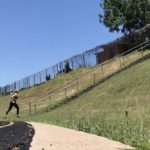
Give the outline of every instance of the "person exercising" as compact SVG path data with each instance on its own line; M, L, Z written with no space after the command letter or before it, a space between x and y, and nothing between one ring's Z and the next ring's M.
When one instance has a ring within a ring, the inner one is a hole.
M13 107L14 106L17 110L17 116L15 117L20 118L19 115L19 107L17 103L16 102L18 98L18 96L19 90L15 90L14 93L15 94L12 94L11 98L11 102L10 102L8 110L7 110L4 118L6 118L8 113L10 112Z

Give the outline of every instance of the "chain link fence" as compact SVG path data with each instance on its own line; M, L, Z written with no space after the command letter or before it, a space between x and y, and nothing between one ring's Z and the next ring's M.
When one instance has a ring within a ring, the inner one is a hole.
M22 90L27 88L41 84L47 81L48 80L53 79L59 75L63 75L65 72L65 63L66 61L68 62L71 69L74 70L75 70L81 67L94 66L96 65L96 56L95 54L104 50L99 46L98 46L94 48L84 52L84 53L77 55L74 56L68 59L60 62L55 65L38 72L34 74L27 76L20 80L16 81L13 82L13 83L5 85L4 87L0 87L0 93L2 94L6 94L11 92L15 90L16 89Z
M103 51L103 49L100 44L99 46L84 52L84 53L77 55L74 56L66 60L60 62L57 64L51 67L45 69L41 71L23 78L23 79L16 81L10 84L5 85L4 87L0 87L0 93L6 94L11 92L17 89L21 90L27 88L44 83L45 82L50 79L53 79L59 75L61 75L65 73L65 63L66 61L68 62L71 69L74 70L75 70L81 67L94 66L97 64L96 60L97 62L96 56L95 54ZM134 43L134 46L139 44L140 43L144 42L143 40L147 39L148 42L150 38L150 24L147 24L146 26L134 32L134 38L131 38L135 41L130 41L128 36L123 38L122 40L126 43L126 42L129 44Z
M77 78L73 78L65 84L61 86L50 92L43 95L42 96L32 100L30 100L29 105L28 107L26 102L26 105L23 109L27 111L27 108L29 108L29 113L30 115L39 113L44 112L50 111L50 110L60 106L76 98L83 93L87 91L96 85L111 77L113 75L119 72L124 69L128 68L137 63L144 60L145 59L149 59L150 57L150 51L148 48L150 45L150 41L143 43L119 55L100 64L94 67L89 68L87 73L81 76L80 74Z

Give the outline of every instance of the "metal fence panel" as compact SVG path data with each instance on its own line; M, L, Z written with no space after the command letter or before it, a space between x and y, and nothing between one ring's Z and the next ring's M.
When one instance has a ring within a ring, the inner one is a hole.
M61 75L65 73L65 64L66 60L68 62L71 69L74 70L75 70L81 67L93 66L97 65L96 58L96 53L103 51L104 50L100 47L102 46L98 46L94 48L84 52L84 53L77 55L74 56L70 58L60 62L50 67L36 73L29 76L22 78L24 79L19 80L0 88L0 93L8 93L13 91L16 89L22 89L37 85L38 85L47 81L48 79L47 77L51 77L49 79L53 79L59 75ZM129 62L130 64L131 54L130 57L123 58L118 61L118 67L115 63L116 66L109 66L114 69L114 71L119 67L120 63L124 61L124 65L127 65ZM106 68L108 68L106 64L104 68L105 73L109 74L109 69L107 72ZM148 52L146 51L142 51L141 55L144 55ZM134 55L134 57L138 57L134 59L136 60L139 57L137 52L138 56ZM139 47L135 47L136 49Z

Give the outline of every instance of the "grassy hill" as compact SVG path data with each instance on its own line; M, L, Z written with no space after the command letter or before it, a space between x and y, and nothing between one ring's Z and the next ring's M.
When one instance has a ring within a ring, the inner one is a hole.
M21 120L29 121L33 121L44 122L84 131L107 137L121 142L126 143L144 150L150 150L150 86L150 58L144 61L133 66L128 69L121 72L111 78L100 84L88 92L83 94L76 99L62 106L43 113L39 112L35 115L29 116L27 112L21 113ZM39 92L41 92L41 89L46 89L43 91L47 92L48 86L50 87L54 85L62 80L67 80L73 77L77 72L75 72L70 74L66 77L61 77L42 85L21 91L20 94L21 103L28 100L33 95L38 97ZM2 117L8 105L9 96L1 96L0 99L1 104L0 113L0 117ZM12 114L11 112L8 118L14 120L14 110Z
M64 75L57 76L55 79L51 80L48 81L43 84L37 85L39 86L34 86L30 88L25 89L19 92L19 104L23 110L27 113L28 109L29 102L35 101L35 100L43 97L51 91L58 88L62 86L70 80L77 77L77 76L81 76L85 74L86 74L89 69L92 69L92 67L87 67L85 68L80 68L79 70L73 71L71 73ZM7 106L10 100L10 95L2 96L0 94L0 100L2 109L1 107L0 112L0 117L4 114L4 110L7 109Z

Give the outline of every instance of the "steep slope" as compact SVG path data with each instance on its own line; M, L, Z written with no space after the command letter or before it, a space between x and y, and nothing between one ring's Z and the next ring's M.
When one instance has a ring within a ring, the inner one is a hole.
M96 87L70 102L55 109L45 112L45 110L37 112L36 115L29 116L28 110L28 103L32 95L36 98L43 89L45 93L51 89L64 81L65 81L74 77L74 73L70 74L67 76L49 82L39 86L24 90L20 92L20 101L19 101L21 108L21 120L31 121L35 121L51 123L75 129L100 135L138 147L139 149L143 149L150 150L150 143L149 141L150 137L149 133L150 129L149 125L150 123L150 116L149 118L150 110L150 73L150 59L148 59L135 65L130 68L119 73L102 83L96 86ZM2 117L6 110L8 105L10 95L8 96L0 96L1 107L0 112L0 117ZM14 115L15 111L10 114L8 119L14 119ZM131 57L141 55L140 51ZM26 109L26 111L23 110Z
M149 133L150 129L150 93L150 58L114 76L110 79L99 85L87 93L84 94L77 99L63 106L51 111L44 114L36 113L38 114L31 117L26 117L27 120L46 122L55 124L84 131L93 133L107 137L116 140L120 141L139 148L148 150L150 149L150 145L149 141L150 137Z

